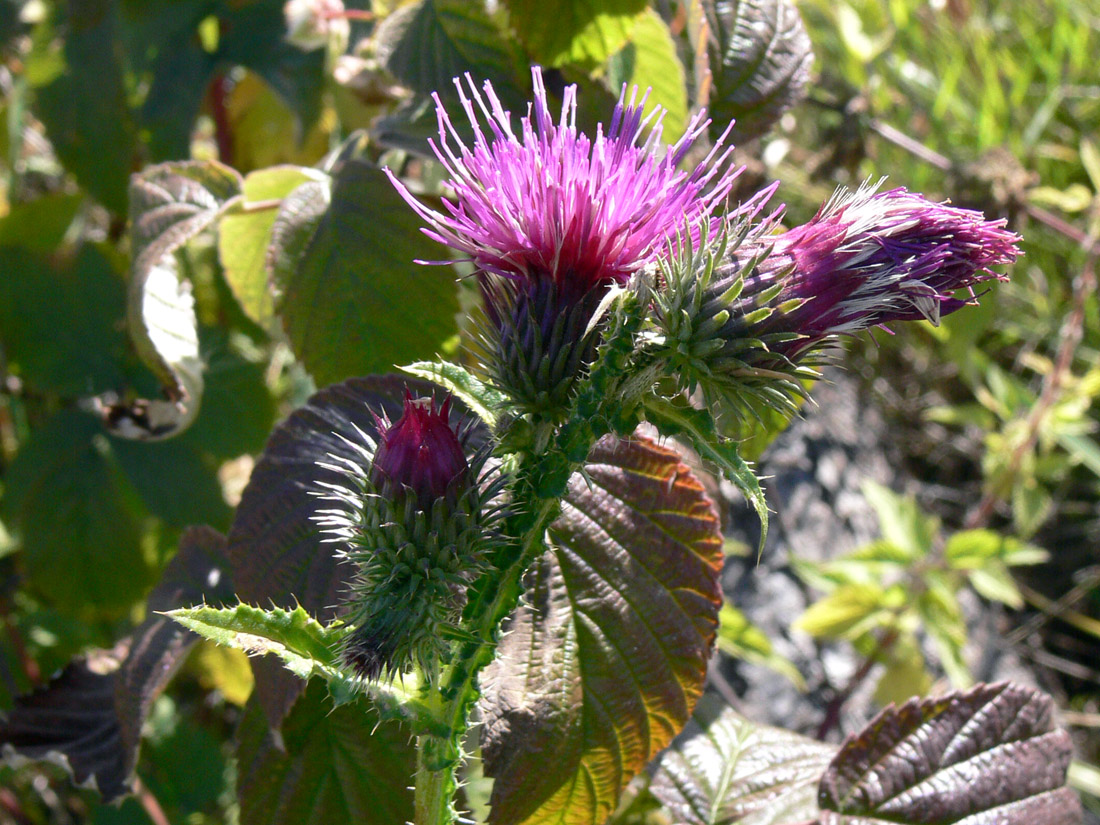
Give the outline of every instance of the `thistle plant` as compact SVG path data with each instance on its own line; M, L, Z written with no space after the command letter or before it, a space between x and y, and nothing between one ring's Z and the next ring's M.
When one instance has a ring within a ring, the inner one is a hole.
M143 4L110 3L16 16L42 18L8 62L38 61L34 82L7 84L20 168L41 117L63 165L112 216L68 193L69 181L41 187L68 217L28 233L43 215L17 200L34 189L17 168L2 240L16 292L32 282L121 293L115 259L132 253L128 315L135 346L109 338L109 350L142 359L102 373L94 400L36 394L35 376L58 365L32 356L18 312L0 330L5 386L4 464L23 430L49 418L57 446L22 448L4 476L0 555L9 566L9 530L26 542L85 511L102 517L87 542L129 535L146 565L177 528L203 519L230 529L190 528L146 603L146 620L115 647L79 659L0 722L0 756L60 761L111 799L130 790L142 730L155 698L200 636L251 655L255 689L242 713L236 748L241 825L464 823L484 814L491 825L601 825L611 817L636 776L650 787L620 822L637 822L660 802L669 822L715 825L719 822L1078 825L1078 810L1066 783L1069 736L1052 728L1050 700L1029 689L990 684L893 709L838 749L697 705L703 695L723 602L721 521L695 460L734 483L758 512L764 553L769 507L735 433L755 417L791 416L843 338L908 322L934 323L981 300L1019 255L1019 239L1004 222L879 183L841 189L803 226L787 219L776 182L746 193L731 141L765 131L802 93L812 55L788 3L584 3L596 18L559 40L540 3L505 3L213 2L161 25ZM222 159L165 162L134 176L129 192L112 188L83 164L104 138L74 133L66 98L90 93L107 136L141 148L111 165L127 174L143 159L193 145ZM271 93L296 107L284 125L318 165L253 168L265 138L234 140L246 94ZM211 476L197 517L165 498L145 460L170 464L184 486L221 466L249 476L232 509ZM104 566L75 551L81 575L51 577L27 562L33 610L84 604ZM225 373L261 384L267 417L252 440L227 438L208 411L250 415L255 404ZM682 130L634 84L657 65L671 66L685 105ZM171 134L167 119L208 107L215 133ZM90 497L109 487L108 507L44 507L55 488ZM137 581L99 624L109 629L134 611L149 580ZM351 120L317 131L349 106L369 129L332 148ZM740 120L686 113L688 88ZM209 90L167 103L157 95L210 74ZM162 400L115 388L133 376L162 383ZM241 356L233 370L207 369L208 354L223 344ZM963 555L975 568L996 558L992 533ZM275 426L274 385L289 398L311 396ZM153 451L120 440L168 441L197 423L189 438ZM80 546L76 537L46 537L36 553ZM109 63L85 75L73 61L84 55ZM188 241L215 231L217 255ZM678 54L694 54L693 76L685 85ZM25 377L33 391L7 405ZM89 75L117 85L104 96ZM8 248L26 234L26 255Z

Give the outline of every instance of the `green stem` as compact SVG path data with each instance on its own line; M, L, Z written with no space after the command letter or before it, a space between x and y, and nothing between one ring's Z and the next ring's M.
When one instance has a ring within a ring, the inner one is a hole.
M437 737L421 736L417 740L417 766L414 781L414 825L449 825L454 822L456 815L452 802L457 786L456 777L457 761L447 765L440 766L435 764L441 742Z

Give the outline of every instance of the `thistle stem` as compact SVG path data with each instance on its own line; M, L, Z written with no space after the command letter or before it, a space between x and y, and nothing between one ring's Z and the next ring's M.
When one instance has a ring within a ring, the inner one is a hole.
M452 800L457 787L456 776L457 762L441 767L433 764L441 743L437 738L425 735L417 738L417 766L414 781L414 825L451 825L455 820L456 815Z

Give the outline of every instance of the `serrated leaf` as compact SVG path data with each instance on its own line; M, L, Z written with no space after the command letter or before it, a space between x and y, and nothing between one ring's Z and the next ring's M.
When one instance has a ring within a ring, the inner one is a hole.
M900 708L886 708L862 731L847 739L822 778L819 793L822 825L882 825L886 823L918 823L982 825L1081 825L1082 815L1076 795L1065 784L1073 747L1067 732L1052 727L1053 700L1029 688L1002 682L934 698L910 701Z
M419 362L403 367L402 371L438 385L449 391L460 399L489 427L494 427L497 421L498 411L504 407L507 399L500 391L485 383L461 366L448 362Z
M343 635L340 629L324 627L300 606L289 611L278 608L263 609L244 604L231 607L217 608L205 606L181 608L167 612L167 616L192 631L218 644L243 651L253 656L271 654L282 660L289 670L301 679L307 679L312 675L319 675L331 680L340 667L338 644Z
M557 67L569 63L579 64L583 67L593 68L601 64L623 47L633 33L637 17L646 7L644 0L531 0L506 0L510 23L535 61L547 67Z
M660 433L667 436L681 436L687 438L691 445L703 458L716 464L724 476L736 486L754 508L760 520L761 534L758 548L761 553L765 545L768 531L768 507L759 480L749 464L741 456L736 442L722 436L717 432L715 420L709 412L692 408L685 405L676 405L664 399L654 399L646 402L646 415L648 420L657 427Z
M377 55L383 66L406 85L425 96L437 91L444 99L453 95L453 80L469 72L479 86L483 80L490 80L507 108L522 106L526 98L526 61L513 40L505 35L486 12L483 4L466 0L422 0L397 10L386 18L376 31Z
M971 571L968 576L968 581L981 596L992 601L1000 602L1016 610L1022 609L1024 605L1024 600L1011 574L1006 566L998 560L994 560L980 568Z
M311 169L294 166L279 166L253 172L244 178L242 189L243 198L227 210L218 222L218 247L219 259L224 269L226 280L245 313L256 322L264 324L273 315L273 300L269 289L266 262L273 227L284 198L299 186L324 174Z
M880 587L870 584L850 584L841 586L808 607L792 625L815 637L832 638L856 638L873 626L879 613L885 609L885 593Z
M737 120L730 137L735 144L763 134L788 110L804 96L813 59L812 48L796 6L788 0L705 0L703 6L714 37L708 48L714 86L708 107L713 122L710 130L716 136L723 131L730 120Z
M817 814L816 787L837 748L780 729L755 725L718 701L704 699L687 727L653 765L650 790L668 809L676 823L686 825L776 825L810 820Z
M331 825L340 821L360 825L390 825L412 821L412 794L407 789L415 768L415 754L409 732L394 722L379 722L377 715L363 702L334 708L321 683L315 681L293 708L279 732L271 729L258 702L251 702L238 731L237 762L240 767L238 782L241 825Z
M164 617L154 614L111 651L95 651L72 662L44 688L18 700L9 718L0 723L0 741L6 761L44 760L63 765L78 783L96 787L107 802L128 792L143 726L155 697L164 689L198 638ZM184 533L178 552L147 601L150 611L168 609L205 598L215 603L232 594L232 588L225 576L223 557L224 538L208 528L195 528Z
M922 512L913 496L902 496L871 480L865 480L860 489L868 503L874 509L885 541L909 553L911 560L923 557L930 552L939 530L939 520Z
M443 250L420 233L420 223L381 171L359 161L347 161L333 181L331 201L299 256L283 241L286 260L276 268L284 274L281 299L277 303L291 346L320 385L353 376L387 371L396 364L434 355L457 330L455 316L458 306L456 285L450 272L417 265L414 261L444 258ZM273 241L288 237L283 231Z
M105 417L112 430L119 435L144 441L173 437L188 427L198 413L203 389L203 362L200 354L194 303L189 283L181 279L175 252L214 221L224 202L240 193L241 177L232 169L213 161L197 162L185 161L153 166L132 179L130 193L132 264L127 316L130 333L138 353L163 385L167 399L142 400L126 405L108 405Z
M404 389L429 395L434 388L418 380L376 376L356 379L324 388L274 429L244 491L227 542L237 594L243 602L293 609L299 605L325 625L335 618L343 591L352 574L348 563L339 561L312 519L322 505L312 492L321 491L323 483L343 483L345 477L317 463L332 463L332 455L358 462L364 460L344 439L361 442L360 430L375 438L378 430L371 411L399 419ZM253 660L257 699L277 727L305 685L286 671L278 661L267 658ZM451 407L456 423L465 410L461 404Z
M551 527L552 548L529 575L527 604L517 612L495 662L486 670L481 711L484 722L483 745L486 773L494 777L491 823L602 822L610 814L625 784L681 729L701 691L720 606L721 537L712 504L677 454L640 437L627 441L601 439L588 458L586 479L572 478L560 518Z

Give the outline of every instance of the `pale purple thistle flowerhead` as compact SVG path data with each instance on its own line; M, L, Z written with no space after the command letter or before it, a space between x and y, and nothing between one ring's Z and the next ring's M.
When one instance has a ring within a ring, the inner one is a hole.
M990 268L1012 263L1019 254L1019 236L1005 228L1005 220L989 221L979 212L936 203L900 188L875 193L876 187L865 185L855 193L840 191L809 222L765 241L773 250L752 275L746 273L746 287L741 299L748 301L778 280L784 285L774 302L776 306L797 298L803 302L793 310L775 313L763 323L766 332L795 332L805 337L791 344L787 355L793 357L830 336L852 333L894 321L926 319L937 325L941 317L977 300L972 287L986 279L1005 279ZM955 298L956 290L969 290L968 299Z
M625 87L605 132L601 124L593 140L576 129L577 86L566 87L560 117L552 118L540 68L532 69L535 97L517 132L488 80L480 93L469 75L455 81L459 98L476 136L471 148L464 144L439 98L435 95L440 141L430 141L434 153L446 169L454 198L444 200L446 215L419 203L390 171L390 179L408 203L427 222L426 235L465 254L480 272L527 281L550 280L564 298L580 296L594 287L622 283L667 250L676 233L689 225L694 246L711 235L710 214L725 201L738 170L726 166L732 150L719 141L700 166L687 172L677 168L694 142L709 125L701 113L692 118L679 142L659 150L661 114L642 118L645 96L636 103L637 88L627 101Z

